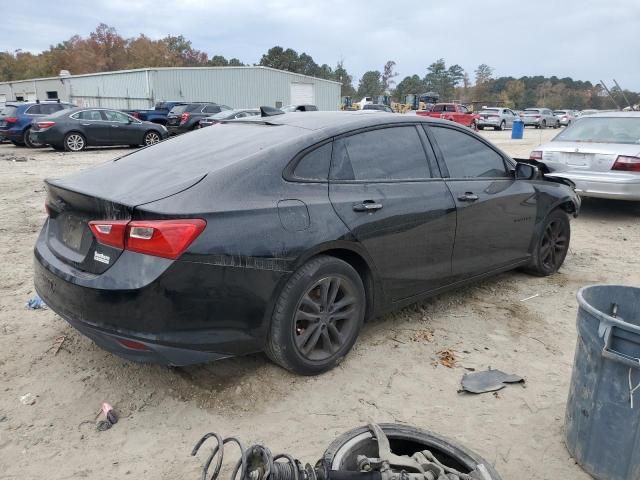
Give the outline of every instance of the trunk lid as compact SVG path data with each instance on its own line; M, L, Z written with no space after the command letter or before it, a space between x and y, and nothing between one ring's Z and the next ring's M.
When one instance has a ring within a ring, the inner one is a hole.
M581 142L553 142L546 145L542 152L542 162L549 164L557 164L565 166L571 170L578 170L604 172L612 171L611 170L615 161L619 155L638 156L640 149L639 145L627 144L604 144Z

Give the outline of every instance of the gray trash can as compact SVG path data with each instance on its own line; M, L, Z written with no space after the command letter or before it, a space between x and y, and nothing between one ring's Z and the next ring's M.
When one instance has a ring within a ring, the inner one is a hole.
M567 448L579 465L592 476L601 480L640 480L640 388L634 388L640 384L640 288L615 285L595 285L582 288L577 295L579 306L577 321L578 338L572 377L565 418L565 436Z

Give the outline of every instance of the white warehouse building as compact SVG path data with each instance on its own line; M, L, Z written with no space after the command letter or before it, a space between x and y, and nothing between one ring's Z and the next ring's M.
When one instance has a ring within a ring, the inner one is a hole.
M210 101L236 108L266 106L279 107L292 104L315 104L321 110L338 110L340 101L341 83L261 66L241 67L206 67L150 68L79 75L63 75L55 77L5 82L0 82L0 105L10 101L61 100L88 107L104 107L124 110L153 108L155 103L163 101Z

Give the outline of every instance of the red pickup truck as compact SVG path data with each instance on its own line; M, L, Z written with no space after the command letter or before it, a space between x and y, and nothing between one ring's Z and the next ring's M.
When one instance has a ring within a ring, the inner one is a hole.
M468 108L463 105L455 103L436 103L430 111L416 111L417 115L428 116L434 118L440 118L456 122L468 127L475 129L480 115L470 112Z

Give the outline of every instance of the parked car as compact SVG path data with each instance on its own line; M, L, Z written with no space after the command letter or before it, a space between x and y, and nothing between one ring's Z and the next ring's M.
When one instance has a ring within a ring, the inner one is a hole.
M128 145L137 147L141 145L146 146L153 145L168 137L168 132L164 126L157 124L138 120L127 114L116 110L97 108L75 108L57 112L52 115L34 120L31 129L31 136L32 142L49 145L56 150L65 150L74 152L81 151L90 146L107 146Z
M570 179L576 186L576 190L581 196L590 197L640 201L640 112L610 112L592 114L579 118L559 134L550 142L542 145L530 154L530 158L553 166L556 170L554 176Z
M519 115L507 108L499 107L487 107L480 110L477 125L478 129L482 130L486 127L491 127L495 130L503 130L506 128L512 128L513 122L520 119Z
M199 123L202 119L222 111L231 110L228 106L210 102L197 102L174 106L169 113L167 117L167 128L170 135L174 135L184 133L199 128Z
M557 129L560 125L559 119L555 117L552 111L547 108L528 108L523 111L521 117L525 126L533 126L536 128L546 128L550 126Z
M155 104L154 109L148 110L126 110L124 112L142 121L147 121L164 125L166 125L168 113L170 112L173 107L186 104L188 102L180 101L166 101L164 102L159 102Z
M290 105L282 107L281 110L288 113L291 112L301 112L318 111L318 109L316 105L305 104L301 104L299 105Z
M239 109L225 110L221 112L203 119L199 123L199 127L201 128L213 125L222 121L244 118L252 116L260 115L260 110L256 108L254 109Z
M561 126L568 126L573 121L577 118L575 111L571 110L556 110L552 112L557 119L558 119Z
M62 179L46 179L48 216L35 246L35 288L48 306L103 348L131 360L186 365L264 350L277 364L301 374L316 374L334 367L351 349L365 320L447 290L520 266L537 275L550 275L562 265L569 246L570 216L579 210L579 196L561 180L547 181L533 165L518 164L482 137L459 125L417 116L363 114L359 112L320 112L312 115L284 114L235 120L178 137Z
M394 113L392 109L389 106L381 104L365 104L362 109L363 110L370 110L381 111L389 113Z
M74 107L72 104L61 102L23 102L17 103L9 102L0 111L0 136L10 141L17 146L26 146L32 148L42 147L43 145L35 142L31 138L30 133L33 119L38 119L62 110Z
M475 128L479 119L479 115L472 112L465 106L457 103L436 103L430 111L422 110L416 112L416 115L434 118L439 118L459 123L471 128Z

